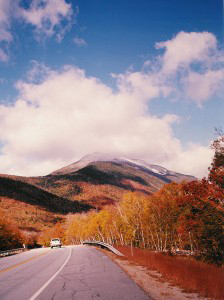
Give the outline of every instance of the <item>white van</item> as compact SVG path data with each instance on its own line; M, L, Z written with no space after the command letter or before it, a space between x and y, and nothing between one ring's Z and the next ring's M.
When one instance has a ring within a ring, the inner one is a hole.
M50 242L50 246L52 250L53 247L60 247L61 249L62 243L61 245L61 240L58 238L52 238Z

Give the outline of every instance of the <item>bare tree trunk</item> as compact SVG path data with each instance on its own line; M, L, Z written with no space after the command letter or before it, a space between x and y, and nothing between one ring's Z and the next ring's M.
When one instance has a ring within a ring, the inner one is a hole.
M115 221L113 221L114 226L119 236L120 241L121 245L124 245L124 241L122 233L121 233L117 227L117 225Z
M189 236L191 249L191 254L193 251L193 245L191 236L191 232L189 230Z
M131 242L131 254L133 257L133 250L132 239Z
M166 250L167 240L167 232L166 230L165 237L165 238L163 250L164 252Z
M144 250L146 248L145 245L145 240L144 235L142 222L140 222L141 228L141 232L142 238L143 246Z
M151 230L150 231L152 239L155 249L156 250L158 251L158 248L155 240L153 234Z
M98 228L97 226L98 232L103 242L105 241L103 236L99 228L99 225Z

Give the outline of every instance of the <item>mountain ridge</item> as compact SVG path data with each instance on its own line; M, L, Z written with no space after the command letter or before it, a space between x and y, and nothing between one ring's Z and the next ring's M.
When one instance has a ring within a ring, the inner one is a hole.
M121 163L123 162L127 162L135 166L138 166L149 170L155 173L163 176L167 175L168 176L184 176L184 177L188 176L193 179L193 178L196 179L196 177L189 175L187 175L169 170L156 164L150 164L148 163L143 160L137 159L130 159L125 157L115 156L110 154L95 152L96 153L86 155L76 162L75 162L52 172L48 175L63 175L72 173L77 171L89 165L90 164L97 162L110 162L108 161Z
M36 180L35 184L60 196L73 200L77 200L85 202L97 208L100 208L105 205L110 205L120 201L125 193L129 191L133 192L137 191L146 195L152 194L160 189L165 184L173 181L178 182L185 180L186 181L191 181L197 179L193 176L187 175L167 170L166 168L153 164L149 164L142 160L125 158L103 153L93 153L85 156L76 162L54 171L48 175Z

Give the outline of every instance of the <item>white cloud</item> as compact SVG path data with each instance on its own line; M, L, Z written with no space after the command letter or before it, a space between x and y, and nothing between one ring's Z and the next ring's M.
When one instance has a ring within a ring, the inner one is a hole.
M161 71L155 71L157 72L152 71L148 72L143 70L140 72L133 72L135 71L130 72L130 71L125 74L120 74L118 75L112 74L113 77L117 79L117 84L120 92L135 95L135 97L139 97L146 102L150 99L160 97L166 97L170 95L173 91L174 87L169 84L161 75Z
M201 106L203 102L207 100L213 96L215 94L221 93L224 89L224 69L220 70L209 70L203 74L198 73L194 72L189 72L189 73L187 77L183 79L184 89L187 97L195 101Z
M75 36L73 40L74 44L75 44L79 47L82 47L87 45L87 42L82 38L77 37L79 36Z
M11 10L10 9L12 4L10 0L0 0L0 61L7 62L9 58L8 51L8 46L12 41L13 40L12 35L10 31L10 14Z
M184 97L194 101L200 106L204 102L208 100L213 96L223 94L224 90L224 51L219 49L216 37L212 33L204 32L192 32L188 33L184 32L180 32L172 39L168 41L156 44L157 48L165 48L165 54L160 58L161 68L160 72L166 78L176 78L179 85L177 92L178 92L180 97Z
M0 158L1 172L6 173L28 175L44 175L60 167L79 159L83 155L94 152L108 152L116 155L140 158L163 165L170 162L174 170L180 170L184 164L180 158L185 157L180 141L173 136L172 125L178 118L174 115L167 115L161 118L147 114L143 88L143 97L140 97L140 92L136 93L120 90L116 93L96 78L86 76L83 70L70 66L59 72L49 71L47 78L38 84L21 82L16 85L21 95L13 106L0 106L0 134L4 144L1 150L2 154ZM201 174L208 166L208 157L200 155L201 163L196 167L195 160L188 160L188 172L197 175ZM199 146L189 152L192 157L198 150L206 152L206 148ZM152 86L151 99L156 95ZM146 94L151 94L149 86Z
M208 146L209 147L204 147L200 145L194 144L189 144L188 148L187 150L179 151L180 152L175 154L177 155L171 159L164 162L164 166L173 170L175 169L178 173L179 172L186 174L194 174L198 176L199 177L203 177L207 176L208 172L208 166L211 164L212 158L214 154L212 149Z
M120 90L125 90L132 93L139 94L146 99L153 97L173 97L179 99L194 101L200 106L206 101L213 97L224 93L224 52L218 47L216 38L213 34L206 32L180 32L172 39L165 42L157 43L155 47L164 49L164 53L153 61L146 61L141 72L127 72L126 74L114 75L117 78Z
M144 63L142 71L129 71L124 74L113 75L116 81L116 92L94 77L87 77L84 71L74 66L68 66L60 71L54 71L42 64L34 61L31 69L27 75L27 82L21 81L17 82L19 97L13 106L0 105L0 134L3 145L1 149L0 162L2 173L30 175L43 175L72 162L79 159L85 154L95 152L108 152L116 155L144 159L152 163L163 165L173 170L198 176L204 176L212 158L212 153L208 145L189 145L185 150L180 141L174 136L172 128L173 124L181 119L175 115L166 115L161 118L150 114L149 103L153 98L159 101L161 97L170 99L173 95L196 102L197 105L201 105L215 95L223 92L224 72L224 54L217 46L216 38L211 33L180 33L169 41L157 44L158 48L164 48L164 53L153 61ZM42 19L38 14L34 19L29 19L37 25ZM34 11L39 10L36 5ZM43 12L41 7L41 16Z
M37 37L44 36L50 37L56 35L57 40L60 42L67 30L69 30L74 21L74 17L73 12L72 5L68 3L64 0L32 0L31 4L29 9L20 8L20 14L23 19L29 24L33 25L36 29ZM62 20L64 24L67 21L66 25L62 25Z
M162 57L163 72L167 73L176 72L180 68L189 68L191 64L195 62L199 62L204 64L208 64L211 60L213 55L217 52L217 41L215 37L212 33L204 32L189 32L191 33L184 32L180 32L172 39L165 42L161 42L156 44L157 49L161 48L165 48L165 53Z
M49 67L42 63L37 62L39 61L32 60L30 63L31 67L29 71L27 72L26 77L29 83L30 82L35 82L37 83L42 81L47 77L50 72L51 71Z
M26 9L21 6L21 2L18 0L0 0L0 61L7 62L9 59L9 47L13 41L13 36L11 28L13 21L17 21L22 19L25 23L34 26L35 37L38 39L55 36L56 40L59 42L62 40L66 32L70 30L72 25L75 23L78 12L78 7L74 13L72 5L63 0L33 0L29 1L29 8Z
M11 1L9 0L0 0L0 41L4 41L9 42L12 40L12 36L10 32L10 11Z

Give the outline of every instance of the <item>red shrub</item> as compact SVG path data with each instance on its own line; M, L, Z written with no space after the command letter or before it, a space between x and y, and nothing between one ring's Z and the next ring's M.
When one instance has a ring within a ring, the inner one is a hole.
M142 250L138 248L133 248L125 246L116 246L117 249L122 253L130 260L148 268L159 271L163 275L165 279L170 281L173 284L178 285L185 289L185 290L197 292L200 296L210 297L218 299L224 299L224 270L216 266L200 262L188 257L183 257L171 256L146 250Z

